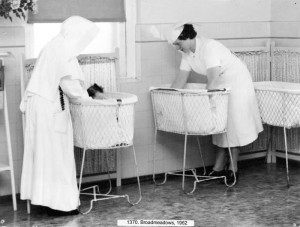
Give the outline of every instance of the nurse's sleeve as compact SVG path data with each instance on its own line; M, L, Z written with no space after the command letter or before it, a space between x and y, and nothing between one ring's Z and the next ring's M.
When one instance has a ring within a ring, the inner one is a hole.
M61 79L60 86L63 91L69 98L74 99L82 99L80 98L87 99L91 99L88 94L86 90L82 87L80 80L75 79L77 80L72 79L69 77L65 77Z
M68 60L62 64L61 65L61 72L60 72L62 76L59 84L64 93L70 98L73 99L82 99L80 98L88 99L90 98L87 92L83 87L81 84L84 79L84 77L81 69L77 59L75 57L73 58Z
M211 43L206 46L206 47L203 54L203 58L207 69L215 67L221 66L221 56L222 56L221 52L218 47L213 43Z
M207 84L206 89L217 89L221 88L220 80L218 79L221 74L221 64L222 54L220 46L219 46L215 43L210 42L212 43L207 44L207 45L203 52L203 59L206 66L206 72L208 81Z

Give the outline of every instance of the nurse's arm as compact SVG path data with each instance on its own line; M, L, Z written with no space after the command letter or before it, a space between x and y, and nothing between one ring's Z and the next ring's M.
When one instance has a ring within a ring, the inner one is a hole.
M207 76L208 82L206 88L207 89L209 90L214 89L218 89L220 85L219 82L220 81L219 78L221 71L220 67L218 66L216 67L208 68L207 71Z
M171 88L175 88L182 89L186 83L188 78L190 74L190 71L188 71L180 70L179 74L176 77L171 86Z

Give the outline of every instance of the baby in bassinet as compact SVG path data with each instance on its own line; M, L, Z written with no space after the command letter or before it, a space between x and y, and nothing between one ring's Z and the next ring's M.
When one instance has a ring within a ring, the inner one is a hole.
M87 90L88 93L90 97L92 97L94 99L105 99L104 95L103 97L104 89L103 87L98 85L99 84L94 83L94 84L90 86Z
M126 146L129 144L121 141L124 141L124 135L127 135L127 133L122 131L124 130L118 126L117 123L118 120L116 118L111 120L109 123L104 125L108 125L109 129L110 132L114 132L111 134L117 135L114 137L116 140L116 144L115 144L110 141L109 142L111 147L121 147ZM95 83L94 84L90 86L87 90L88 93L91 98L96 99L106 99L104 95L104 88Z

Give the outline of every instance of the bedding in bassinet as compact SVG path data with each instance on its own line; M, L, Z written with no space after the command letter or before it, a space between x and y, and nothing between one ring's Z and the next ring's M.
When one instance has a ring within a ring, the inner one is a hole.
M167 85L164 85L160 87L154 87L150 88L156 128L159 130L183 134L198 135L205 135L225 132L227 125L228 100L229 90L210 92L207 91L204 84L187 84L185 89L169 89Z
M93 100L95 99L78 101L72 100L70 106L72 118L74 134L74 145L81 148L90 149L101 149L119 147L132 145L134 126L134 105L137 101L137 97L131 94L115 92L105 92L105 100Z
M263 122L270 125L289 128L298 127L300 126L300 84L294 83L283 82L275 81L267 81L263 82L254 82L254 85L259 106L261 116Z

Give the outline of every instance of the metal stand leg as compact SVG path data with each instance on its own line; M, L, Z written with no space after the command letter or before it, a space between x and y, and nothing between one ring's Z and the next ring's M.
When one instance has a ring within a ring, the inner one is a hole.
M189 194L189 192L185 192L185 177L192 177L196 178L194 186L198 182L198 177L195 169L186 169L186 163L187 143L187 133L185 136L184 147L183 162L183 166L182 170L177 171L173 171L167 172L164 174L164 180L160 183L157 182L155 178L156 173L155 164L156 163L155 156L157 144L157 130L155 130L154 142L153 159L153 182L158 186L165 184L167 180L167 176L168 174L182 176L182 188L184 192L184 193ZM205 166L201 150L201 148L199 140L198 141L199 150L202 161L204 167L205 169ZM184 173L187 171L191 171L192 173L193 174L188 174ZM206 171L207 170L204 170L204 174ZM195 186L194 188L194 189L192 192L195 190Z
M117 184L116 182L117 187L120 187L121 185L121 172L122 166L121 166L122 164L121 159L121 155L118 151L118 149L115 149L117 157Z
M79 187L78 192L79 190L78 204L79 210L81 213L80 206L80 196L81 192L80 194L81 190L82 178L84 163L85 159L86 150L84 147L83 152L83 154L80 173L79 183Z
M272 140L273 128L272 126L268 126L268 136L269 140L268 138L267 151L267 158L266 156L267 163L272 163L276 162L276 156L275 156L273 151L272 150Z
M197 139L199 148L200 156L201 157L204 169L204 175L201 176L197 175L196 175L195 171L192 170L192 171L194 174L194 176L196 180L194 182L192 191L191 191L185 194L192 195L193 193L196 189L197 183L198 183L211 180L219 179L224 178L225 180L225 176L220 176L216 177L210 176L206 176L206 171L205 164L203 158L202 151L201 153L201 148L199 138L198 136ZM232 157L231 160L232 162ZM231 153L230 154L231 156Z
M141 192L140 181L139 177L138 168L136 157L134 146L132 144L132 150L134 158L135 165L135 169L136 173L138 186L139 192L139 199L134 203L129 200L129 196L127 195L126 194L127 200L131 205L136 205L141 201L142 197Z
M110 174L108 162L108 150L105 150L106 165L107 171L108 171L109 183L109 188L108 192L104 193L106 195L110 193L112 189L111 177ZM99 195L100 193L99 186L98 188L97 186L98 190ZM96 199L96 196L93 197ZM118 182L118 179L117 180Z
M81 191L81 187L82 181L83 170L85 159L86 149L83 149L83 155L82 160L80 173L79 186L79 193Z
M31 212L30 200L27 200L27 214L30 214Z
M200 142L198 137L197 136L197 141L199 149L199 153L201 158L204 169L204 175L200 176L198 176L195 169L186 169L186 165L187 145L187 139L188 135L186 133L185 136L184 145L183 162L182 173L178 173L179 171L170 172L166 172L165 175L164 179L162 183L157 183L155 179L155 156L157 144L157 129L155 132L153 156L153 180L156 185L162 185L166 183L167 177L168 174L173 175L177 175L182 176L182 190L183 190L185 194L191 195L196 189L196 187L197 183L205 181L218 179L223 178L225 178L225 176L221 176L217 177L206 176L206 169L201 148ZM195 179L192 191L188 192L185 191L185 179L186 175L188 177L194 177ZM185 173L187 170L192 172L192 174L187 174ZM226 185L232 187L235 183L235 182L231 185L226 184ZM230 152L231 161L232 163L231 150Z
M153 158L153 181L157 186L165 184L167 179L167 173L164 174L164 178L163 182L159 183L157 182L155 178L156 174L156 167L155 169L156 164L156 160L155 155L157 151L157 131L155 128L154 143Z
M111 192L112 188L111 178L109 169L108 160L108 150L105 150L105 153L104 153L106 161L106 166L108 174L109 182L109 188L107 192L105 193L101 193L98 185L93 185L95 186L88 187L84 189L81 189L80 192L86 191L90 189L93 189L93 196L95 201L97 198L97 194L100 195L100 194L104 196L109 194ZM85 194L89 195L92 193L82 193L80 194ZM88 210L87 214L89 212Z
M231 187L235 185L236 181L236 175L233 167L234 180L234 181L232 184L228 184L225 176L214 177L208 176L195 176L196 180L194 182L194 186L192 191L186 194L192 195L194 191L195 191L197 183L210 180L219 179L224 178L224 179L226 186ZM232 148L228 147L230 160L233 166L233 159L232 156L231 149ZM228 137L226 132L226 137L228 145L229 145L229 142ZM202 158L202 153L201 156ZM200 146L200 143L199 144ZM204 165L204 162L203 163Z
M135 202L131 202L128 195L127 194L121 195L112 195L108 193L110 193L112 188L111 183L111 181L109 169L108 170L109 182L109 186L110 184L109 190L105 194L101 193L100 192L99 188L97 185L93 186L83 189L81 189L82 177L85 155L86 150L84 148L82 164L81 167L79 183L79 193L81 194L88 195L92 195L94 199L90 200L90 205L89 209L85 212L81 212L82 214L86 214L90 212L92 210L93 206L93 202L104 200L119 198L126 198L128 202L132 205L136 205L140 202L142 198L141 193L140 181L139 179L138 168L134 146L132 145L133 156L134 158L135 168L137 179L139 194L139 199ZM107 150L105 154L106 156L106 163L108 169L108 167L108 157L107 153L108 151ZM84 192L82 191L86 191L89 190L92 189L93 191L92 193ZM98 198L98 197L102 197L103 198ZM79 199L79 202L80 204L80 200ZM80 198L80 194L79 197Z
M187 134L185 134L184 148L183 163L182 184L182 188L184 192L184 193L189 195L193 193L195 191L196 187L196 183L199 182L200 182L196 173L196 170L194 169L188 169L192 171L192 175L187 175L185 174L186 168L186 162L187 144ZM191 176L195 178L193 190L190 192L185 191L185 176ZM204 165L204 169L205 167L202 155L200 143L198 138L197 136L198 147L199 145L199 150L203 165ZM203 171L206 172L206 170Z
M206 175L206 166L204 161L202 152L200 143L199 138L199 136L197 136L197 143L199 148L199 152L201 159L204 170L203 175Z
M184 147L183 162L183 168L182 172L183 170L182 177L182 190L185 191L185 179L186 163L186 155L187 139L187 134L185 134Z
M289 174L288 159L288 155L287 142L286 129L284 126L284 136L285 148L286 164L286 168L287 184L288 189L290 185L289 184Z

